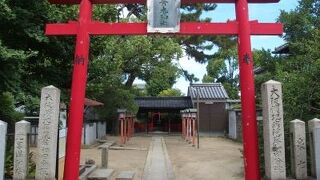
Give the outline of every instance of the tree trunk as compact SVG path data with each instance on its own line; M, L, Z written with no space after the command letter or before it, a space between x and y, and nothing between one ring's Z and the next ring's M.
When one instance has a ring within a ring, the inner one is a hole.
M127 81L126 80L125 86L128 87L132 87L134 81L136 77L134 74L130 74Z

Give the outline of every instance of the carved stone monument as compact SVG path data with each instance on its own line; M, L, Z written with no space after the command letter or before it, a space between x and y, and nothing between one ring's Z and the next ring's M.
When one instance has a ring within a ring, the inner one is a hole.
M314 140L315 154L315 166L316 166L315 168L317 180L320 180L320 127L318 127L314 129L314 138L315 142Z
M57 148L58 128L59 122L59 116L60 94L60 90L53 86L47 86L42 89L41 94L40 114L39 119L38 142L38 155L36 167L36 179L55 179L56 162Z
M3 121L0 120L0 180L3 180L4 176L4 167L5 159L6 143L7 126L7 123Z
M28 140L28 132L29 134L31 129L30 123L24 120L20 121L15 124L15 133L14 152L14 162L13 179L21 180L22 179L26 179L28 171L28 157L29 153Z
M316 128L320 128L320 120L316 118L313 119L308 121L308 132L309 138L310 152L310 156L311 172L311 176L316 177L316 173L315 160L315 156L314 141L315 143L314 134L314 129Z
M306 179L307 177L307 168L306 151L305 122L297 119L290 122L290 143L291 167L291 171L295 179Z
M262 93L263 111L263 117L264 147L265 169L266 179L272 179L282 180L286 179L285 151L284 137L283 116L282 91L281 83L276 81L271 80L264 83L261 88Z

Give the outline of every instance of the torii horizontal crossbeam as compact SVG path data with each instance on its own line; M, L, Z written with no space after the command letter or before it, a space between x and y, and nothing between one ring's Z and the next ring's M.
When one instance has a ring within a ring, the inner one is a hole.
M141 4L146 4L146 0L92 0L90 1L94 4L132 4L136 3ZM235 0L181 0L181 3L183 4L187 4L206 3L235 3ZM80 0L49 0L50 3L57 4L78 4L82 1ZM281 0L248 0L248 3L276 3L280 1Z
M234 21L230 21L226 23L212 23L190 22L182 22L180 26L180 32L173 35L237 35L239 30L238 22ZM92 22L87 25L88 33L92 35L147 35L147 23L108 23L96 22ZM259 23L256 21L250 21L250 25L251 35L281 35L283 31L283 26L279 23ZM61 24L46 24L46 35L76 35L78 31L79 26L78 22L72 22Z

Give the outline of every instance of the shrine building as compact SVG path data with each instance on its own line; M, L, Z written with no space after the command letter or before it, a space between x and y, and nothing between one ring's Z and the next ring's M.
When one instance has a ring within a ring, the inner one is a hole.
M221 83L205 83L203 84L191 84L188 88L188 92L187 96L173 97L139 97L135 98L135 101L139 107L137 117L140 123L134 128L138 132L181 132L181 126L182 128L180 111L186 109L192 108L196 109L199 102L199 124L201 134L226 134L228 127L228 116L227 111L229 96Z

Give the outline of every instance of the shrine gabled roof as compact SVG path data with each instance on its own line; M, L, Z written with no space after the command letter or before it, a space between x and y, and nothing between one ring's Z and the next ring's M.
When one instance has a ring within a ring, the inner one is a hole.
M276 54L290 54L289 46L287 42L286 44L284 44L280 46L275 48L275 50L271 53Z
M196 100L199 93L199 99L202 100L225 100L229 98L229 97L226 91L221 83L204 83L200 84L191 84L188 89L188 96L189 96L194 100Z
M84 105L85 104L87 106L103 106L104 104L95 100L90 99L86 98L85 99Z
M136 104L138 105L140 109L183 109L192 108L192 102L190 97L180 96L182 97L136 97L135 100Z
M146 4L146 0L91 0L92 3L97 4L129 4L131 3ZM184 4L207 3L235 3L235 0L181 0L181 3ZM50 3L57 4L78 4L82 1L80 0L49 0ZM280 1L281 0L248 0L249 3L276 3Z

